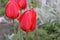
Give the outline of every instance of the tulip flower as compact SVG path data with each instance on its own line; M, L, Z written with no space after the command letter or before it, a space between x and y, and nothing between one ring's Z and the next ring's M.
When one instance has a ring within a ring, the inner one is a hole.
M13 0L9 0L5 8L5 13L7 17L13 19L18 17L19 13L18 12L18 8L19 10L17 3Z
M25 9L27 7L27 3L26 0L16 0L18 5L20 9Z
M29 31L33 31L35 29L36 23L36 11L35 13L34 9L30 9L30 10L25 11L20 17L19 21L20 27L22 30L28 32Z

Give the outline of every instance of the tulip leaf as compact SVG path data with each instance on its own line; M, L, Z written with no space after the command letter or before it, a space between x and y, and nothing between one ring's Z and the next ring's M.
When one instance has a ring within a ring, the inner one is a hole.
M22 30L18 27L18 31L17 34L18 40L23 40L23 34Z

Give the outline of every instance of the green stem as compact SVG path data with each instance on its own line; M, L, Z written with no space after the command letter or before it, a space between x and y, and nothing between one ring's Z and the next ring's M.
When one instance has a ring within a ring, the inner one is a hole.
M6 15L4 13L4 17L6 20Z
M35 36L35 40L39 40L38 39L37 28L34 33L36 34L34 34Z
M14 40L17 40L16 29L15 23L13 18L13 22L14 32Z
M28 32L26 32L26 40L30 40L28 38Z
M22 10L20 10L20 13L22 13Z

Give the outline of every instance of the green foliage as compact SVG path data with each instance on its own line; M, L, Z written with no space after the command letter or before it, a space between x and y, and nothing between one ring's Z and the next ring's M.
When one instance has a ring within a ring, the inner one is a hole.
M47 22L44 24L45 25L40 28L36 27L38 28L35 30L37 31L33 32L29 32L27 38L30 40L35 40L35 38L36 36L37 38L38 36L38 40L60 40L60 21L59 23L58 21L53 23ZM26 39L26 33L24 32L20 29L17 34L18 39L20 40L24 40L24 36ZM36 32L38 34L35 36L35 35L35 32ZM8 38L7 37L7 39L8 39Z
M6 4L8 0L0 0L0 7L5 7Z
M8 0L0 0L0 16L4 15L4 9L6 4Z
M1 17L4 13L4 9L2 7L0 10L0 15Z
M39 35L41 40L60 40L60 22L51 23L47 22L46 22L44 26L41 28L36 31L38 31L38 35Z
M39 0L30 0L28 4L29 7L34 7L35 8L39 6L40 8L41 4L40 5Z

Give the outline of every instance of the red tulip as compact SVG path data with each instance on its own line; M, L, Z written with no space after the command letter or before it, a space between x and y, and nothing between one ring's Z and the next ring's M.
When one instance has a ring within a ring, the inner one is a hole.
M35 13L34 9L30 9L32 10L25 11L20 17L19 21L21 29L27 32L29 31L33 31L35 29L36 23L36 11Z
M18 5L20 9L25 9L27 5L27 4L26 0L16 0Z
M9 1L6 6L5 11L6 16L9 18L13 19L17 17L18 17L19 13L18 12L18 7L17 3L13 0L9 0Z

